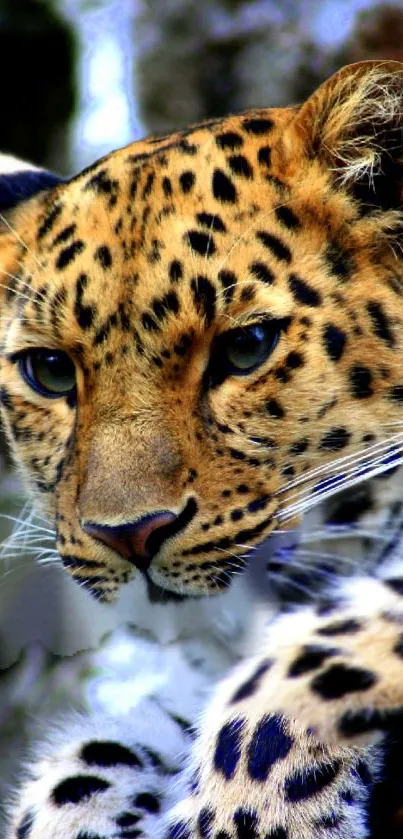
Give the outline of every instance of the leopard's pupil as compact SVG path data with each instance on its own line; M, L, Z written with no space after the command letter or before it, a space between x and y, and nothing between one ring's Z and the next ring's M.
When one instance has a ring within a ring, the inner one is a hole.
M276 341L276 332L266 325L262 324L256 324L249 327L241 328L234 330L229 339L226 350L228 360L236 369L243 370L247 370L262 362L265 358L272 350Z

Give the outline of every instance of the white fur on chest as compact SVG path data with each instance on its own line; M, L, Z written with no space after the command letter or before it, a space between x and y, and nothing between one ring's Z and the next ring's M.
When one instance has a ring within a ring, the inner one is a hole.
M139 577L126 593L132 597L132 613L135 619L128 628L115 630L104 642L101 647L91 658L96 673L87 682L87 701L95 712L119 714L130 712L144 699L152 699L169 712L186 720L192 720L203 704L214 683L227 674L231 667L245 657L254 641L256 634L276 609L265 604L264 609L258 605L245 575L235 580L230 588L222 595L212 598L191 599L181 602L149 603L145 582Z

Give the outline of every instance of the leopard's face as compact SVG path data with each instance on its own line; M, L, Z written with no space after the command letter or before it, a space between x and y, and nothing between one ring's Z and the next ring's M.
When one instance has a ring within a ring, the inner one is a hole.
M327 160L307 142L300 123L312 124L312 100L304 109L256 112L211 123L171 137L139 143L113 153L70 182L45 193L13 212L4 228L0 250L5 289L1 333L1 396L6 427L24 474L56 528L58 549L65 567L95 594L107 600L140 568L157 586L186 595L220 592L252 548L317 497L347 483L379 453L383 461L396 457L393 421L400 422L403 404L402 341L402 261L384 231L396 222L395 206L373 207L374 199L362 180L352 188L340 184Z

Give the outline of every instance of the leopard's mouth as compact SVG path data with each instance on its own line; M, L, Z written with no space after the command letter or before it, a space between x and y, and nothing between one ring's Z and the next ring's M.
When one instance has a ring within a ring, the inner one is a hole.
M181 594L163 587L153 581L147 571L144 572L142 572L144 578L146 582L148 599L152 603L182 602L196 595L191 593Z
M211 579L207 576L203 580L203 573L200 574L202 586L198 588L184 579L179 582L173 582L169 574L165 575L156 565L151 564L147 570L141 570L141 576L145 579L148 595L150 602L181 602L191 599L196 599L223 594L231 585L234 578L240 574L247 576L250 585L258 597L273 595L274 591L274 586L269 574L270 566L278 552L287 553L291 556L295 549L297 540L295 530L280 534L270 534L262 542L250 547L250 551L245 551L243 555L233 559L233 568L226 568L222 571L222 561L214 560L208 562L209 566L216 566L217 579L224 577L219 588L216 584L211 587ZM202 570L206 562L200 565Z

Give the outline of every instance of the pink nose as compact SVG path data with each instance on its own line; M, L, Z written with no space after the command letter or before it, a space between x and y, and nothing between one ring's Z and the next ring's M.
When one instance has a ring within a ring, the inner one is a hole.
M95 539L102 542L125 558L132 562L141 570L146 571L153 557L158 551L163 543L175 530L172 526L178 519L177 515L168 511L163 511L147 515L135 522L114 526L100 524L93 522L84 523L83 528L86 533Z

